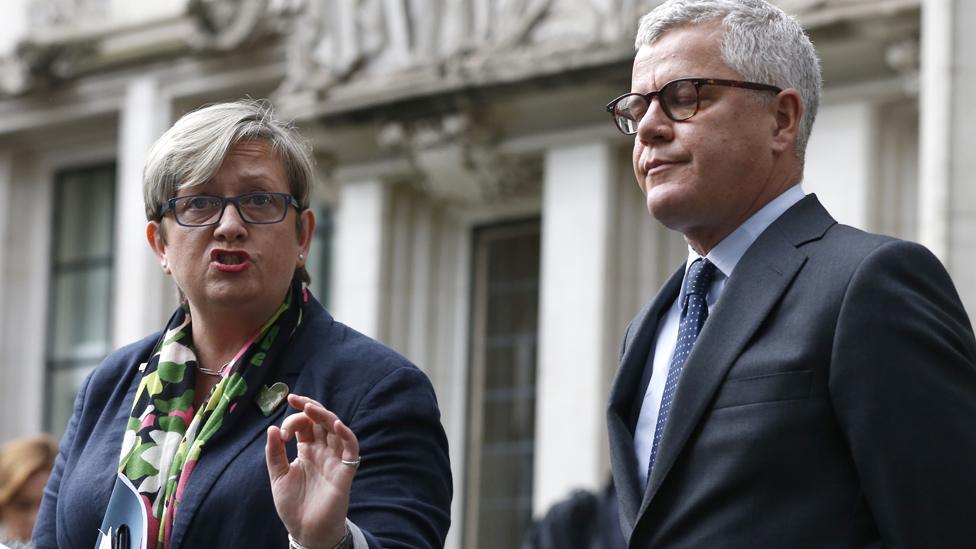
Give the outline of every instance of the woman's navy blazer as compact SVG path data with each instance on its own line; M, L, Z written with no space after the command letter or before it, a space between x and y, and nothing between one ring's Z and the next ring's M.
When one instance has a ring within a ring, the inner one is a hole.
M449 526L452 484L447 442L432 385L424 373L396 352L338 322L313 298L306 307L305 317L266 383L284 382L293 392L316 399L338 415L357 435L363 462L353 482L348 517L362 530L371 548L442 548ZM33 539L38 549L92 549L115 481L123 435L139 378L138 366L149 358L159 332L112 353L85 381L77 397L36 522ZM267 418L255 403L251 403L229 432L217 433L202 454L175 519L171 547L287 547L287 533L274 507L264 454L266 428L297 411L284 403ZM290 459L296 455L295 441L287 444Z

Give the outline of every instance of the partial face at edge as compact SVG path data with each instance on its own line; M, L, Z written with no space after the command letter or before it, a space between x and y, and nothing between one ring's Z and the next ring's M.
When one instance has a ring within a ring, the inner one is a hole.
M38 471L26 480L21 488L16 492L0 514L0 521L10 536L19 541L29 541L34 526L46 483L50 474L46 471Z

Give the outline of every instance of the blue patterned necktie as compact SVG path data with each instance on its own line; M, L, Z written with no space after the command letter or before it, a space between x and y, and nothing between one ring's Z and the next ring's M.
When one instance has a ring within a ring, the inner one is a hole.
M648 469L648 480L657 456L660 442L667 422L679 379L686 360L691 351L699 333L708 316L706 295L716 272L716 267L706 259L700 258L693 262L685 276L685 288L677 340L671 359L654 434Z

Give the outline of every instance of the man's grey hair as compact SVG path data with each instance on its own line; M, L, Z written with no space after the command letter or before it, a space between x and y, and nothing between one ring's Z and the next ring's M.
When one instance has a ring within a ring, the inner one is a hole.
M245 99L234 102L213 104L184 115L156 141L150 151L143 175L144 204L147 221L161 221L163 204L182 190L202 185L214 177L228 154L238 143L255 140L267 141L281 162L289 184L290 193L299 204L299 210L308 209L310 202L310 193L314 177L311 147L292 125L277 118L269 101ZM308 283L311 278L303 265L295 270L295 279ZM296 221L298 231L302 232L302 221L300 215Z
M747 80L776 86L784 89L793 88L800 92L804 109L796 143L797 158L803 159L819 103L822 81L819 61L814 46L798 22L779 8L763 0L669 0L642 17L640 21L635 45L636 49L652 44L669 30L679 27L719 21L724 29L724 38L721 52L723 61ZM712 75L687 75L707 77Z
M265 140L279 158L289 182L290 192L303 210L309 207L309 197L314 175L310 146L292 125L277 119L268 100L246 100L210 105L184 115L157 140L150 151L143 175L144 204L147 219L154 222L161 219L163 205L181 190L202 185L214 177L229 152L239 143L254 140Z

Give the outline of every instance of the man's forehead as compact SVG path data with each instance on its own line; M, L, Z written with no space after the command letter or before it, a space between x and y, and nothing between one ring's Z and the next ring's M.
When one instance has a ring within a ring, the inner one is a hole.
M643 45L639 50L652 51L678 51L691 48L708 48L721 47L725 33L725 29L719 20L698 23L690 23L678 25L669 28L656 37L652 43Z
M708 77L713 78L734 76L722 58L721 47L724 31L719 22L695 25L685 25L671 29L663 33L652 43L640 47L636 53L633 66L632 79L635 88L652 85L654 89L672 79L686 77Z

